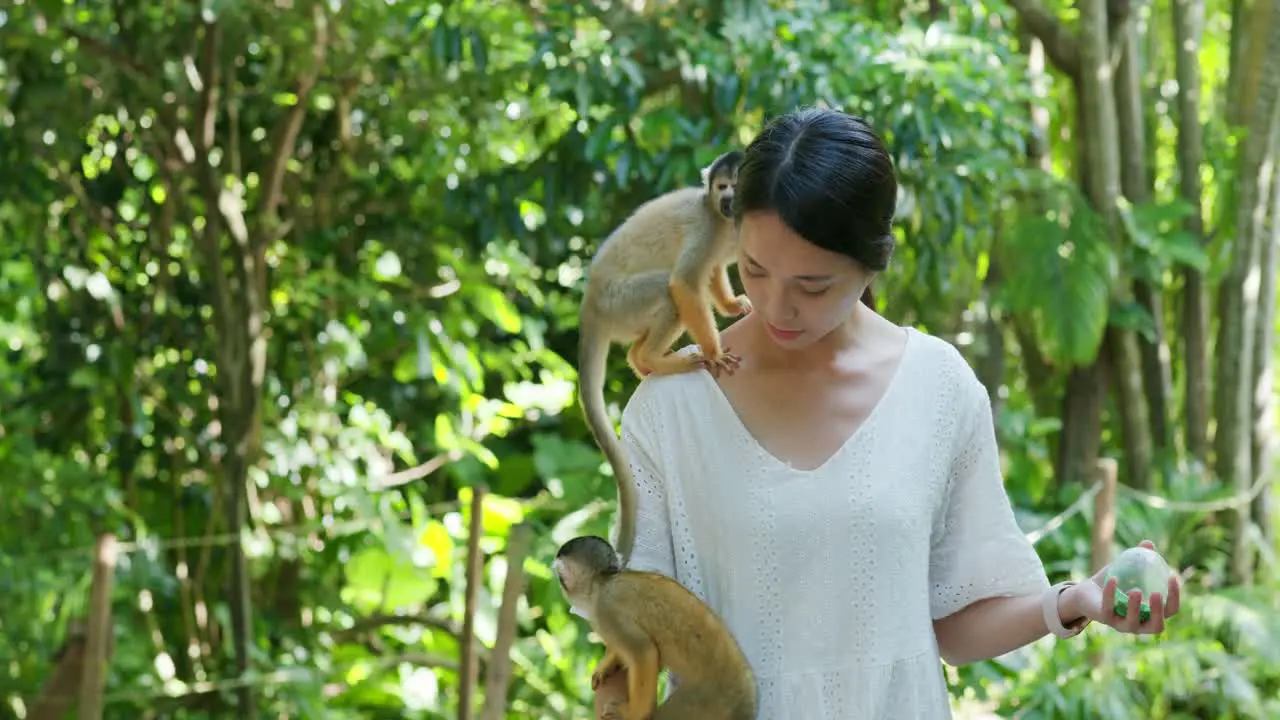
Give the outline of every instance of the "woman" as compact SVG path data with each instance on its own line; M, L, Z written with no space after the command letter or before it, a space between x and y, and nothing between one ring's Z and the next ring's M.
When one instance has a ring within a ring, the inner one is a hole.
M956 665L998 656L1052 633L1069 638L1096 620L1128 633L1159 633L1180 602L1177 580L1171 579L1165 601L1154 593L1150 621L1115 616L1100 581L1050 585L1040 559L1017 525L1004 490L988 394L960 353L944 340L891 323L860 301L876 273L886 268L895 245L891 229L898 191L891 157L869 125L837 110L805 109L775 120L748 146L736 189L735 212L740 230L739 272L753 310L722 333L724 344L743 359L737 371L714 376L706 371L644 379L624 409L622 430L638 489L638 536L630 567L671 575L720 613L758 673L762 720L936 720L952 717L940 660ZM612 699L625 696L625 671L613 673L596 692L596 714L603 718Z

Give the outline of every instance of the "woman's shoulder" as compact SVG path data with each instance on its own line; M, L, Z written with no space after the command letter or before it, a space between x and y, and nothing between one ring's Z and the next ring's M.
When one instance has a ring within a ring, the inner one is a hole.
M922 330L907 326L906 330L910 334L917 376L925 385L931 385L942 396L954 396L964 406L974 402L979 397L986 398L986 391L976 372L958 345L949 340Z
M976 378L974 371L959 346L950 340L912 326L902 326L911 336L913 346L923 360L934 369L947 373L957 373Z
M699 369L694 371L661 375L648 375L639 382L623 409L623 422L640 423L655 415L661 416L666 414L691 394L705 390L705 371ZM686 355L697 351L697 345L689 344L673 352L682 355Z

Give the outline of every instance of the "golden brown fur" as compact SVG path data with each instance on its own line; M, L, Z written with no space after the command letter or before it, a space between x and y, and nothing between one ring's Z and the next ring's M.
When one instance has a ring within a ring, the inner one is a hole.
M603 640L607 651L592 679L593 689L610 673L625 667L627 675L627 700L612 710L620 720L756 720L758 693L753 670L734 637L710 608L676 581L657 573L623 570L614 551L603 538L585 536L568 541L561 548L553 565L567 598L588 616L594 630ZM657 705L657 678L664 667L680 680L663 705Z

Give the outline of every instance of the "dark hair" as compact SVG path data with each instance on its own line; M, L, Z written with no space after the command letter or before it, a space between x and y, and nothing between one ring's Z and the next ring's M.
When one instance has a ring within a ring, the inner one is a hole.
M895 247L892 224L897 202L897 181L892 160L881 137L861 118L833 109L803 108L773 119L746 148L735 188L733 214L738 223L747 212L768 211L776 212L784 224L806 240L822 248L850 257L868 270L877 272L886 269ZM869 290L862 300L871 305Z

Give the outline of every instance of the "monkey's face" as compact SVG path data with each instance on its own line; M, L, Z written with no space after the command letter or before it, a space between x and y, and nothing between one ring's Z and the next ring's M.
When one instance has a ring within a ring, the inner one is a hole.
M601 580L619 572L619 562L616 554L608 542L599 537L585 536L572 539L561 546L553 563L553 569L563 592L573 604L589 604L591 596Z
M558 557L552 564L562 591L571 602L580 598L583 594L584 589L589 583L589 573L576 558Z
M710 178L710 192L712 204L716 211L726 219L732 219L733 201L736 183L736 177L730 172L723 172Z
M732 219L733 201L739 168L744 158L744 152L735 150L724 153L711 164L704 172L708 194L708 201L712 210L718 213L725 219Z

